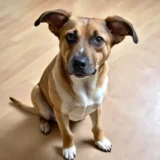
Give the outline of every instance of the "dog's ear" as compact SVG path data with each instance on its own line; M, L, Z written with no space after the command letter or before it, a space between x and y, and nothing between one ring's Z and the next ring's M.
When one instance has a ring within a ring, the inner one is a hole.
M125 36L129 35L132 36L134 43L138 44L138 38L133 26L131 23L121 17L117 16L113 16L111 17L107 17L105 20L107 27L108 28L110 33L112 37L112 45L114 45L120 43L125 37Z
M61 9L57 9L59 10L47 11L42 14L41 15L35 22L34 25L37 26L41 23L45 22L48 23L49 30L57 36L59 37L60 32L63 27L68 21L70 16L71 16L71 12L66 11Z

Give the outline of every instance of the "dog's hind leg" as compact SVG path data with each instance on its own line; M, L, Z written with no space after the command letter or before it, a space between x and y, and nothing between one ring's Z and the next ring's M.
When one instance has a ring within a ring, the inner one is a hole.
M52 109L46 100L46 99L40 89L38 85L36 85L33 89L31 95L31 99L34 106L34 107L29 106L24 104L17 100L11 97L10 98L11 101L19 107L26 111L30 113L35 114L40 116L40 131L45 134L49 133L51 129L51 127L49 121L51 120L55 120L53 109Z
M51 125L49 121L55 119L53 110L46 100L46 99L40 89L38 85L36 85L33 89L31 95L32 102L34 106L35 107L37 108L40 114L40 131L45 134L49 133L51 130Z

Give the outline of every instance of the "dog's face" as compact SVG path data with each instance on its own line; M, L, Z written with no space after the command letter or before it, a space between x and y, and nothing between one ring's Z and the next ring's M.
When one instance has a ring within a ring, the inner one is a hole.
M106 60L110 52L111 44L109 36L105 26L105 22L101 20L95 19L81 18L77 18L71 17L69 22L65 25L60 35L60 48L63 59L64 62L66 67L69 74L74 75L78 77L82 77L91 75L96 73L96 71L101 64Z
M110 53L112 46L119 43L124 39L127 34L133 37L133 41L136 43L138 42L138 38L132 25L127 21L122 18L117 16L109 17L104 20L94 18L74 17L69 12L62 10L54 10L56 11L51 11L43 13L37 20L34 25L37 26L42 22L48 22L50 31L58 37L60 41L60 54L61 54L64 66L68 74L73 75L80 78L83 77L95 74L99 68L107 59Z

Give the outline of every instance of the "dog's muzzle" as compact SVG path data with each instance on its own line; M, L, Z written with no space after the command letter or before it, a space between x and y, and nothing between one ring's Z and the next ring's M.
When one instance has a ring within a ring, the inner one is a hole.
M89 62L88 57L80 55L81 56L75 56L71 59L68 69L70 74L72 74L79 78L82 78L86 76L92 75L96 73L96 71L94 67L94 65L89 64Z

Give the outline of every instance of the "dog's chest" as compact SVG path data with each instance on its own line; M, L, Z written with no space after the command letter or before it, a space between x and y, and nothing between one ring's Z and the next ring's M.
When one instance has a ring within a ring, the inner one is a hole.
M70 95L60 87L57 88L62 101L62 111L64 114L68 114L70 119L74 121L78 121L83 119L88 115L94 111L103 101L104 97L105 96L108 82L108 77L105 79L103 84L100 88L96 88L96 79L94 80L88 81L81 79L77 79L79 78L72 77L73 85L74 86L72 86L77 98L73 99L74 98Z
M77 99L75 101L75 105L77 106L81 106L86 107L91 106L102 103L103 100L105 95L108 81L108 77L104 80L104 84L99 88L96 88L96 79L94 80L89 81L85 82L85 80L77 79L78 78L73 78L74 83L73 85L73 89L77 97Z

